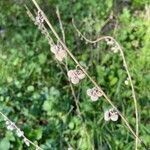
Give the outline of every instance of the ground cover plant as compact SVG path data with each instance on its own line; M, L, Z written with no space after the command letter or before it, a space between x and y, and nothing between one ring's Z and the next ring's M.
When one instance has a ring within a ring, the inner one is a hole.
M150 20L149 16L150 10L148 1L107 1L103 2L97 1L56 1L50 0L46 1L42 0L38 1L40 7L48 17L50 21L60 38L77 60L79 60L79 64L75 65L66 52L60 53L64 47L45 23L44 29L41 23L46 22L43 19L43 12L37 10L32 1L8 1L0 1L0 24L0 77L1 75L0 84L0 110L2 113L0 119L0 149L4 150L11 149L44 149L52 150L59 149L79 149L83 150L100 149L113 149L147 149L149 144L149 85L150 79L149 74L150 58L149 44ZM138 136L142 143L138 139L130 130L119 113L124 116L127 120L131 128L136 133L136 119L135 103L128 75L123 61L117 46L116 40L123 51L135 90L138 112ZM103 91L95 89L83 71L80 65L88 72L93 80L100 86ZM118 110L111 110L112 106L106 101L103 90L110 99ZM92 40L108 36L113 38L105 38L100 42L92 42ZM35 15L36 23L36 27L32 21L32 17L29 10ZM30 19L26 13L27 9ZM41 28L44 35L41 34ZM51 43L55 41L56 45ZM50 36L46 36L48 32ZM50 50L49 44L52 46Z

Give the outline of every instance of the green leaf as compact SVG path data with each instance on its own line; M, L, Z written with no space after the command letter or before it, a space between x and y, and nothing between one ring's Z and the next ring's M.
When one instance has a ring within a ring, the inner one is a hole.
M50 100L46 100L48 101L45 101L43 105L43 109L46 111L50 111L52 108L52 102Z
M38 56L39 62L40 64L44 64L46 61L47 57L43 54L39 54Z
M19 58L17 57L13 62L14 67L15 66L19 64Z
M69 124L69 128L72 129L74 129L75 126L73 122L70 122Z
M51 87L50 90L50 95L54 97L59 97L60 95L59 89L58 91L55 87Z
M31 92L34 91L34 86L31 85L27 87L27 91Z
M115 77L111 79L113 80L110 81L110 85L115 85L117 83L118 79Z
M13 132L9 131L7 131L6 134L7 139L10 141L15 141L15 138Z
M0 142L0 150L9 150L10 146L10 143L8 139L7 138L3 138Z
M31 134L32 136L32 138L36 138L38 140L42 138L42 131L43 133L42 128L40 128L38 129L33 130Z

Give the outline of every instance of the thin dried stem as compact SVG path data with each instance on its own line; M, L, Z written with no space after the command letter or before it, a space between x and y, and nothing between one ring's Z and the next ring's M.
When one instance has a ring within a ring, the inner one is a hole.
M15 129L20 130L7 116L3 113L0 111L0 113L4 119L5 120L10 121L8 122L13 123L13 127L14 125ZM39 147L39 146L35 144L30 140L23 134L22 136L23 138L29 140L27 141L37 149L39 150L43 150L43 149Z
M74 88L71 82L69 80L69 85L71 89L72 94L74 99L77 110L78 115L81 117L81 112L78 104L78 100L76 96ZM65 42L65 34L62 22L60 15L59 8L57 5L56 9L56 13L58 18L61 31L63 40L64 44ZM69 71L68 66L68 61L66 58L65 65L63 62L63 64L65 67L67 73Z
M109 36L105 36L98 38L97 39L92 41L92 40L87 39L78 29L75 24L73 20L72 22L73 22L74 29L75 28L79 35L83 36L81 37L85 39L85 41L93 44L105 39L109 39L116 43L116 45L118 48L121 54L122 60L123 60L123 64L125 68L127 74L130 82L132 92L132 96L134 101L135 112L136 126L136 135L139 136L139 123L138 110L137 101L134 88L130 73L128 68L124 54L121 46L120 45L113 37ZM138 139L136 136L135 143L135 149L137 150L138 143Z
M76 104L77 112L81 119L81 112L79 107L78 100L76 96L74 88L72 83L69 81L70 89L71 87L72 94L74 98L75 104ZM67 73L69 70L66 62L65 66Z
M69 80L69 84L72 94L72 95L74 99L75 104L77 109L77 113L80 117L81 119L81 112L78 104L78 100L76 95L75 92L74 88L71 82ZM57 61L58 64L61 71L62 71L66 78L67 78L67 76L59 62ZM64 65L66 72L68 72L68 68L67 63L61 63Z
M116 109L116 110L126 125L127 127L133 135L136 138L146 147L142 140L139 138L131 127L126 119L117 108L107 96L102 89L92 78L80 64L74 56L69 50L62 40L60 38L55 30L46 16L40 7L37 3L36 0L32 0L33 3L37 9L41 12L44 19L47 24L53 33L55 37L56 37L58 41L63 47L69 55L73 60L80 68L83 72L95 86L96 87L97 87L100 92L101 90L101 92L106 100L107 100L114 109ZM100 39L106 39L106 38L110 36L107 36L104 38L104 37ZM112 38L111 36L110 38Z
M56 8L56 13L59 21L60 27L62 33L62 37L64 44L65 42L65 34L64 30L61 19L59 9L58 5Z

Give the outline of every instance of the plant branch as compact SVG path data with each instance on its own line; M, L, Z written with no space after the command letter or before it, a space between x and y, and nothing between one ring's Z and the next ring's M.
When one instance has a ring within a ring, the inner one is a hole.
M126 119L117 108L107 96L102 89L92 78L80 64L74 56L69 50L62 40L60 38L53 27L48 19L44 13L41 9L39 5L37 4L36 0L32 0L33 3L37 9L41 12L44 19L47 24L57 39L58 41L63 47L70 56L74 61L80 68L89 79L95 86L97 88L99 89L97 90L100 90L104 97L110 104L115 110L116 108L116 110L126 125L135 138L139 139L137 140L144 144L145 148L146 147L142 140L139 138L131 127ZM108 38L112 39L112 37L108 36L104 36L106 37L99 38L100 40L104 39ZM99 40L95 40L98 41L99 41Z
M82 38L84 38L86 42L88 42L92 44L93 44L105 39L109 39L116 43L117 46L121 54L122 60L123 60L123 64L125 68L127 74L130 82L132 92L132 96L134 101L135 112L136 120L136 135L139 136L139 123L138 110L137 101L134 88L130 73L128 69L128 68L124 54L121 46L120 45L113 37L109 36L104 36L92 41L92 40L87 39L79 30L76 26L74 22L74 19L72 22L74 27L78 33L78 34L82 36ZM136 138L135 143L135 149L137 150L138 140L137 136Z
M82 118L81 116L81 112L78 104L78 100L76 95L75 92L74 88L71 82L69 80L69 85L71 89L72 94L74 99L77 110L78 115ZM60 15L59 9L57 5L56 9L56 13L58 18L61 31L63 40L64 44L65 42L65 34L62 22ZM64 64L63 62L63 64L65 68L67 73L69 71L68 66L68 62L67 58Z
M62 37L64 44L65 42L65 34L64 30L61 19L59 9L58 5L56 8L56 13L59 21L60 27L62 33Z
M20 129L8 118L5 114L0 111L0 113L4 119L5 120L10 121L8 122L13 123L13 125L15 128L16 129L19 131ZM35 144L31 141L23 134L22 137L28 140L29 143L35 147L35 148L39 150L43 150L43 149L39 147L39 146Z

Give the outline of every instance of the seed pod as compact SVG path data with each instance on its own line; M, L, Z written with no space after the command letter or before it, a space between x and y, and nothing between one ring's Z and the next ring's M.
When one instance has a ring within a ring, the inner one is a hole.
M110 109L106 111L105 110L104 117L105 121L110 121L108 120L117 121L119 117L119 116L117 111L113 108Z

